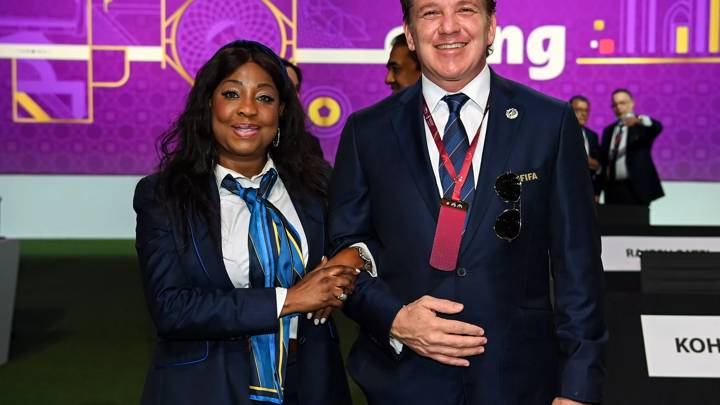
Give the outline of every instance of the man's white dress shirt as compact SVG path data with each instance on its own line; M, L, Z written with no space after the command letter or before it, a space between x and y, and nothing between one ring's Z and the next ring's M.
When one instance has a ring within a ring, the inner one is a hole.
M629 177L626 155L627 147L628 128L621 120L614 128L612 137L610 143L610 153L613 153L613 150L617 137L620 136L620 141L615 157L614 155L615 163L615 180L627 180ZM643 115L639 115L638 118L640 121L639 125L647 127L652 126L652 121L649 116Z

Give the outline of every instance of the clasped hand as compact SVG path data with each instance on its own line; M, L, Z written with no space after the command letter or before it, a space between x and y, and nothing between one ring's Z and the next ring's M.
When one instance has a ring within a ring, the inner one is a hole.
M314 270L307 273L303 279L289 289L281 312L281 316L293 313L309 313L326 308L340 308L344 303L338 298L343 294L350 295L354 289L358 271L351 267L340 265L327 265L327 259L323 258L322 262Z
M357 269L363 265L363 261L359 256L356 249L352 248L345 248L339 252L329 260L323 259L319 268L323 266L337 266L335 265L349 266L355 270L354 277L356 277L361 272ZM328 306L312 312L308 312L308 319L314 319L315 325L324 324L331 313L336 307ZM352 290L344 292L350 296Z

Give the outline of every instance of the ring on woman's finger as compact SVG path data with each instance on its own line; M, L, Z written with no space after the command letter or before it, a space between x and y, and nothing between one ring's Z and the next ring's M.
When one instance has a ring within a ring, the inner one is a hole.
M344 302L348 299L348 295L344 292L335 297L340 301Z

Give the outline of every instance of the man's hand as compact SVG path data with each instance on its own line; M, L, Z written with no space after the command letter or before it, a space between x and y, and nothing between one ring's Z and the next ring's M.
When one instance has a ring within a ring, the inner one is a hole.
M587 405L589 404L582 403L572 400L564 398L556 397L553 401L551 405Z
M483 329L478 326L463 322L443 319L437 316L436 313L457 314L463 310L463 305L456 302L425 296L402 308L395 317L391 329L391 335L420 355L431 358L443 364L468 367L470 363L465 357L481 354L485 350L484 346L487 342Z
M593 171L597 171L600 167L600 165L599 161L591 157L588 157L588 163L589 169Z
M625 118L623 118L623 123L628 127L632 127L638 124L640 121L638 117L633 115Z

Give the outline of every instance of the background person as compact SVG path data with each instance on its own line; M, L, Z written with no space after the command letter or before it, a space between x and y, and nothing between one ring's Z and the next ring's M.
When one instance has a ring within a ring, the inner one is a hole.
M303 78L302 70L295 64L284 58L282 60L283 65L285 66L288 77L292 83L298 95L299 95L301 89ZM318 138L308 132L309 137L310 152L314 155L318 155L322 156L323 152L322 147ZM327 312L328 314L332 311L328 310Z
M617 118L616 122L606 127L603 131L601 154L604 171L604 203L609 204L649 205L653 201L663 196L664 192L652 156L652 148L655 140L662 131L662 124L646 115L636 115L634 111L634 102L631 92L625 89L617 89L612 94L612 108Z
M297 93L300 93L301 88L303 79L303 75L301 69L295 64L284 58L283 57L282 62L286 69L288 76L296 90Z
M415 52L409 50L405 34L398 34L391 42L392 47L386 67L387 71L385 79L385 84L389 86L394 94L416 83L421 76L420 65Z
M601 178L601 166L599 161L600 157L599 137L597 133L586 126L589 119L590 109L590 103L588 99L581 95L576 95L570 99L571 106L580 125L585 149L588 161L588 166L593 185L595 197L597 203L602 189Z

